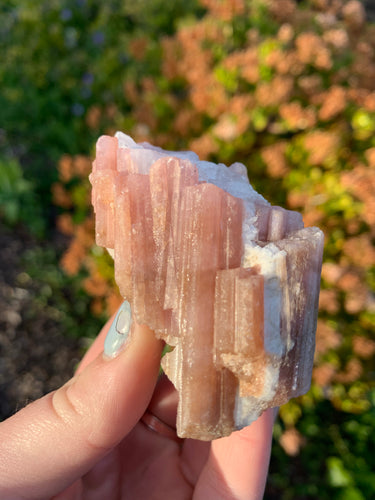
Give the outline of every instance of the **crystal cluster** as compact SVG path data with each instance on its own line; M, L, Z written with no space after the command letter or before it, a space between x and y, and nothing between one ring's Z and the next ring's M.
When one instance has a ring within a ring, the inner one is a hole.
M192 152L168 152L145 143L137 144L127 135L118 132L115 137L103 136L99 138L91 176L93 204L96 216L96 242L108 249L114 259L116 281L123 297L131 303L132 313L138 323L146 324L173 348L163 359L163 368L179 392L177 431L179 436L207 440L227 435L251 423L267 408L279 405L309 390L314 350L323 243L323 234L318 228L304 228L301 216L295 212L272 206L250 186L245 166L237 163L229 167L202 161Z

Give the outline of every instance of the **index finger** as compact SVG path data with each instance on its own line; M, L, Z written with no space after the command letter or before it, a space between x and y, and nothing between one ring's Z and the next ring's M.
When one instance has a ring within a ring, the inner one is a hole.
M261 500L263 497L268 471L272 441L272 432L275 414L275 409L271 408L263 413L258 419L249 426L226 437L212 441L210 453L208 459L197 484L193 500Z

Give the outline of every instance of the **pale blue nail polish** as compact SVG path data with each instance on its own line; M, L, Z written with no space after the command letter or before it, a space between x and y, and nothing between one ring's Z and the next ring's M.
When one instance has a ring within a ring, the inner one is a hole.
M123 348L129 336L132 321L131 308L129 302L125 301L120 307L111 325L104 342L104 354L106 357L113 358L119 354Z

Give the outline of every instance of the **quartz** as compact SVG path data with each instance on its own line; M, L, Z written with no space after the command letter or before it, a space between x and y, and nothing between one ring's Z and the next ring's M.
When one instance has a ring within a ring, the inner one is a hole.
M200 160L195 153L165 151L146 143L136 144L131 137L119 132L113 137L103 136L98 139L91 176L93 205L96 217L96 243L107 248L114 258L115 278L123 297L130 302L133 316L138 323L146 324L172 348L162 359L163 369L179 392L177 432L180 437L210 440L227 435L257 419L265 409L283 404L291 398L305 393L310 387L314 351L324 234L316 227L305 228L300 214L270 205L249 183L246 166L236 163L229 167Z

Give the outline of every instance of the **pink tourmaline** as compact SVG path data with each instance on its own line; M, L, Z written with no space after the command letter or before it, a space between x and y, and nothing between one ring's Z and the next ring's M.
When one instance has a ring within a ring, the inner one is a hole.
M308 390L311 378L323 244L323 234L318 228L304 228L300 214L272 206L250 187L244 167L238 163L230 167L202 162L191 152L167 152L146 144L137 144L128 136L118 133L115 138L103 136L98 140L97 155L90 178L93 188L92 198L96 216L96 242L106 247L114 255L116 280L124 298L130 301L133 314L137 322L146 324L175 349L163 358L163 368L179 392L177 431L179 436L208 440L229 434L256 419L266 408L282 404Z

